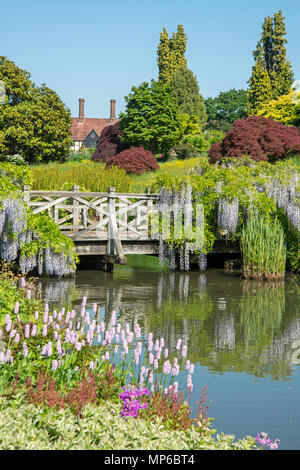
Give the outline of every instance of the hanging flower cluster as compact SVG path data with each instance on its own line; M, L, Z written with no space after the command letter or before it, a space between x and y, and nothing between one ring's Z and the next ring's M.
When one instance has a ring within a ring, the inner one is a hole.
M285 213L288 220L292 227L298 231L300 231L300 207L297 203L295 197L295 191L297 186L298 180L297 174L293 174L290 181L288 185L285 185L277 179L272 178L266 187L266 194L274 200L277 206L282 209Z
M64 251L57 252L50 246L45 245L45 243L40 243L40 238L28 225L27 211L22 200L14 197L10 197L1 199L0 216L0 257L10 263L18 260L21 273L23 274L31 272L36 269L39 275L45 274L59 276L65 276L74 274L74 265L71 252L67 253ZM27 249L30 245L33 249Z
M228 235L226 234L232 235L236 232L238 224L239 216L239 202L238 198L234 198L231 202L226 198L220 198L218 204L218 226L220 230L223 235Z
M178 258L179 266L181 271L188 271L190 268L190 252L187 241L182 237L178 241L176 238L177 230L180 235L184 232L183 227L183 222L185 227L192 227L193 219L193 209L192 190L191 185L182 185L181 191L179 191L174 188L170 191L162 186L158 194L158 207L162 216L162 220L170 220L170 224L174 232L174 237L179 243L178 249L175 245L175 242L170 243L165 240L163 229L159 234L159 259L162 265L164 260L168 258L170 269L175 271L176 265L176 258Z

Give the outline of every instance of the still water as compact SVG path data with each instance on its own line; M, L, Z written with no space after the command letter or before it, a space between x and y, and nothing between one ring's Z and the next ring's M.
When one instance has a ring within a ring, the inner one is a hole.
M52 305L65 305L79 311L83 295L91 303L95 302L109 314L114 310L119 311L119 319L132 325L137 322L145 334L152 332L155 339L163 336L168 349L174 351L178 337L189 347L187 357L196 365L193 380L194 386L191 403L195 415L201 391L206 384L209 408L208 416L215 418L213 426L217 431L232 434L239 438L259 432L267 432L273 440L278 437L281 442L280 449L300 449L300 289L299 280L291 279L281 283L263 283L241 280L237 273L226 273L221 269L210 269L206 272L173 273L160 267L156 259L144 257L129 258L127 266L116 266L113 274L99 271L78 271L75 280L43 281L40 287Z

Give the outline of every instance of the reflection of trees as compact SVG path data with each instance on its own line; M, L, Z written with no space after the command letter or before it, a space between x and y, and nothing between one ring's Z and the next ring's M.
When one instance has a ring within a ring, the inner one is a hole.
M105 309L105 320L108 321L113 310L119 313L118 322L131 324L132 329L137 322L145 334L152 332L156 338L163 336L169 350L175 350L176 341L180 336L188 347L188 358L194 362L198 362L217 372L228 371L245 371L257 376L287 377L291 372L291 356L294 342L300 339L300 316L295 297L300 288L292 283L258 283L254 281L242 281L233 277L207 273L147 272L140 270L126 270L117 276L102 272L76 276L76 300L71 307L80 312L81 299L85 295L91 304L95 302ZM64 305L74 294L75 284L69 281L49 281L43 284L49 298Z

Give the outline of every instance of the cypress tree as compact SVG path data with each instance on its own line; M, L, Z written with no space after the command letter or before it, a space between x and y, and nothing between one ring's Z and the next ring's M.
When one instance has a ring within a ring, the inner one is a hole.
M272 69L270 73L270 77L273 91L273 99L277 99L284 94L288 94L290 91L294 80L294 76L290 62L287 58L285 45L287 41L285 37L286 30L281 9L279 12L274 14L274 23L272 41Z
M180 113L199 117L199 123L202 128L205 125L207 118L205 102L204 98L200 93L198 82L196 77L190 69L186 68L179 68L173 76L170 83L172 93Z
M247 97L246 114L251 115L256 114L262 107L272 99L272 91L270 78L268 73L266 69L266 64L263 55L263 49L260 43L259 43L256 50L254 54L256 58L255 64L252 70L252 75L249 81L249 88L247 92Z
M186 60L185 56L186 46L187 39L182 25L178 25L176 33L172 33L172 37L169 37L167 31L164 27L160 36L160 40L157 51L157 60L159 72L159 80L165 83L169 83L172 77L179 68L186 68Z
M290 92L294 79L291 63L287 59L285 46L287 42L285 37L286 31L282 9L279 12L274 14L274 18L266 17L262 26L262 34L256 50L253 54L255 63L252 69L252 75L249 82L247 113L253 114L271 99L277 99L281 96Z
M160 35L160 40L157 51L157 61L159 72L159 80L165 83L169 82L171 78L170 57L170 40L167 32L164 27Z

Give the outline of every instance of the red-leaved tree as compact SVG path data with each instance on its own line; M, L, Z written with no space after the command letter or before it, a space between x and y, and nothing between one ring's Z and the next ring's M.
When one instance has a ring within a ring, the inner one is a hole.
M106 162L109 158L114 156L120 152L124 149L124 145L122 143L121 138L121 134L118 121L117 123L107 126L102 130L97 146L93 154L91 159L96 162L99 161Z
M294 154L300 153L300 132L296 127L285 125L270 118L266 118L262 116L251 116L246 119L241 119L234 122L232 129L227 132L225 137L222 142L217 142L212 145L209 151L210 162L215 163L227 157L236 158L240 158L246 155L251 157L257 161L272 161Z
M108 159L105 166L109 167L115 165L123 169L128 173L135 173L140 174L149 171L158 169L159 167L155 158L151 152L147 150L145 150L143 146L138 147L131 147L121 152L115 156Z

